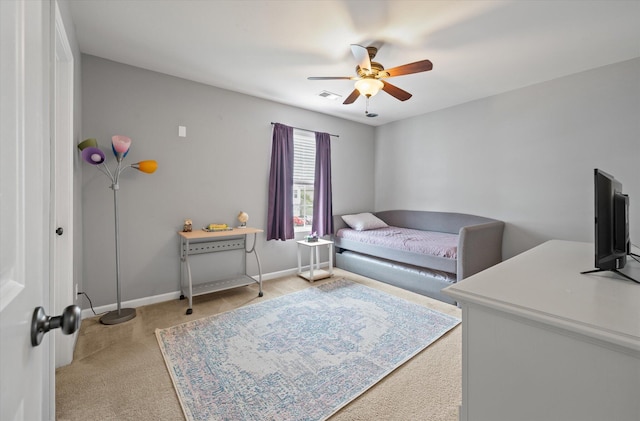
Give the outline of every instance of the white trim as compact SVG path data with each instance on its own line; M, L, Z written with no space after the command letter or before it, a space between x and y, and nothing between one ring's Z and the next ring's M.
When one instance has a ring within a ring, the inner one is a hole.
M57 2L53 2L55 6L54 15L53 64L52 116L51 177L51 230L50 234L51 250L51 292L53 300L52 314L61 314L64 308L75 303L73 282L74 283L73 241L74 237L73 192L73 170L74 164L73 127L74 58L67 36L61 13ZM54 331L55 368L71 363L78 333L69 336L65 336L58 330ZM61 226L65 232L60 237L52 231Z
M179 290L174 292L168 293L126 301L121 303L121 308L134 308L179 299L181 294ZM263 274L263 282L283 277L297 275L298 269L296 268L266 274ZM115 303L93 308L98 316L109 311L117 310L117 304ZM95 316L90 308L82 310L82 319L93 317ZM324 262L319 266L324 267L328 267L328 262ZM252 277L257 280L257 276Z
M179 299L180 295L180 291L153 296L127 301L121 303L121 308L133 308ZM117 304L115 303L93 308L98 315L111 311L117 310ZM82 310L82 319L93 317L95 316L90 308Z

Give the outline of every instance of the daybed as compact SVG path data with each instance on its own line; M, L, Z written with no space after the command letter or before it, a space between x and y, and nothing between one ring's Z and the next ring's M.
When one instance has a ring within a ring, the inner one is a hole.
M336 267L378 280L449 303L456 304L453 299L441 293L441 289L498 263L502 261L502 242L504 222L479 216L457 213L403 210L392 210L379 212L342 215L334 215L334 237L336 256Z

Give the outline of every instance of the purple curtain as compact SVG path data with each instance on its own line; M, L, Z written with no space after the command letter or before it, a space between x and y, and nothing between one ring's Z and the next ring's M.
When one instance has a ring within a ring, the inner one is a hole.
M332 191L331 182L331 156L330 135L327 133L320 133L316 132L316 155L315 168L314 193L312 232L317 232L318 236L324 236L333 233Z
M293 136L293 128L276 122L273 129L271 164L269 181L267 240L285 240L294 238L293 217L293 169L294 165Z

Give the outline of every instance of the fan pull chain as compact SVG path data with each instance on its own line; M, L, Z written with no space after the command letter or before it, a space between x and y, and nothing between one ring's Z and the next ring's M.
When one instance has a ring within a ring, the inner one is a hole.
M368 117L376 117L379 115L375 113L369 113L368 111L369 105L369 101L370 97L368 96L367 95L366 99L365 116Z

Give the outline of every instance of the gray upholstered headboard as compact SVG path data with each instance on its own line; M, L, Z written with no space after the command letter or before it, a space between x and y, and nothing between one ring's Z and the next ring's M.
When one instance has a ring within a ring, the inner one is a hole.
M338 232L340 229L349 227L347 225L342 218L342 214L340 215L333 215L333 220L334 234ZM361 212L353 212L353 214L359 213L363 213ZM347 213L344 214L347 215Z
M483 224L490 222L495 222L496 220L479 216L459 213L428 211L402 210L390 210L373 213L378 217L391 226L408 228L421 230L442 232L458 234L461 228L466 226Z
M422 230L444 232L458 234L461 228L466 226L482 224L490 222L495 222L496 220L480 216L458 213L427 211L403 210L386 210L388 211L372 212L375 215L391 226L417 229ZM334 233L342 228L346 228L347 224L342 220L342 215L333 215ZM347 214L358 214L366 211L360 212L352 212Z

